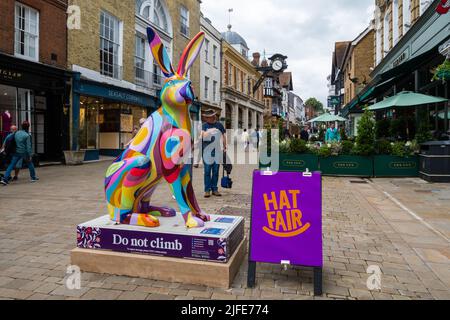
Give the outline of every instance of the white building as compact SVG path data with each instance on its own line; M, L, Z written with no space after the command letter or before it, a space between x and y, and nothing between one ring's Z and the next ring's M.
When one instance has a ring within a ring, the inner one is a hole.
M200 23L201 32L202 30L205 34L205 41L200 56L200 93L198 94L203 110L212 109L218 111L218 114L222 114L221 101L221 41L222 37L220 32L214 28L209 19L204 17L202 13Z

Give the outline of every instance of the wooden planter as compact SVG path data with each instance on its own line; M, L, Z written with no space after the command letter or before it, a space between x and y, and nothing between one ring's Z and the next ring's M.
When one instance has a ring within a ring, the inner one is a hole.
M311 172L319 170L319 160L317 155L311 154L294 154L280 153L279 158L279 167L278 171L293 172L305 172L307 168ZM260 169L265 169L269 166L260 164ZM273 170L277 169L269 165Z
M323 175L336 176L345 176L368 177L373 177L373 158L371 157L348 155L350 156L342 155L337 156L323 157L319 157L320 170Z
M65 161L66 165L82 165L84 161L85 155L85 151L64 151Z
M419 156L401 157L386 155L378 155L374 157L374 177L419 177Z

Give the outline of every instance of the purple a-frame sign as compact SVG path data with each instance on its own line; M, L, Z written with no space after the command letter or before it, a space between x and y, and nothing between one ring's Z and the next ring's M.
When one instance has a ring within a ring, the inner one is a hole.
M322 236L322 179L320 173L284 172L273 173L269 172L255 171L253 177L252 210L249 261L248 286L253 287L255 283L256 262L312 267L314 268L315 295L321 295L321 273L323 265Z

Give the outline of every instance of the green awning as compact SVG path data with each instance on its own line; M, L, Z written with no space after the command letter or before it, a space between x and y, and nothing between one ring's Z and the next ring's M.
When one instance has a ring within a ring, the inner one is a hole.
M369 111L374 111L388 109L396 107L410 107L431 104L435 103L439 103L448 101L448 99L426 95L418 93L408 91L404 91L396 95L388 98L384 100L369 107Z

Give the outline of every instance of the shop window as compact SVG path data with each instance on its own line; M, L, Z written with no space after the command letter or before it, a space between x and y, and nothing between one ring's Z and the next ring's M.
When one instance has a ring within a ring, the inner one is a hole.
M206 101L209 97L209 80L211 80L207 77L205 77L205 81L204 86L205 86L204 90L204 94Z
M213 96L212 101L214 102L218 101L217 96L217 86L218 82L217 81L213 81Z
M217 48L218 50L217 46L214 45L213 48L213 66L216 67L217 67Z
M122 66L119 65L120 43L121 42L120 35L120 21L113 16L103 11L102 10L100 21L100 68L101 74L112 78L121 79L122 75Z
M0 145L2 145L4 140L9 133L12 125L18 125L17 110L16 102L17 100L17 88L3 85L0 85Z
M187 8L183 6L180 6L180 30L181 34L187 37L189 37L189 12Z
M209 62L209 47L210 41L206 39L205 40L205 45L204 43L205 49L205 62Z
M15 54L22 57L36 61L39 61L39 15L38 11L19 3L16 3L15 8L15 39L14 44L15 50Z

